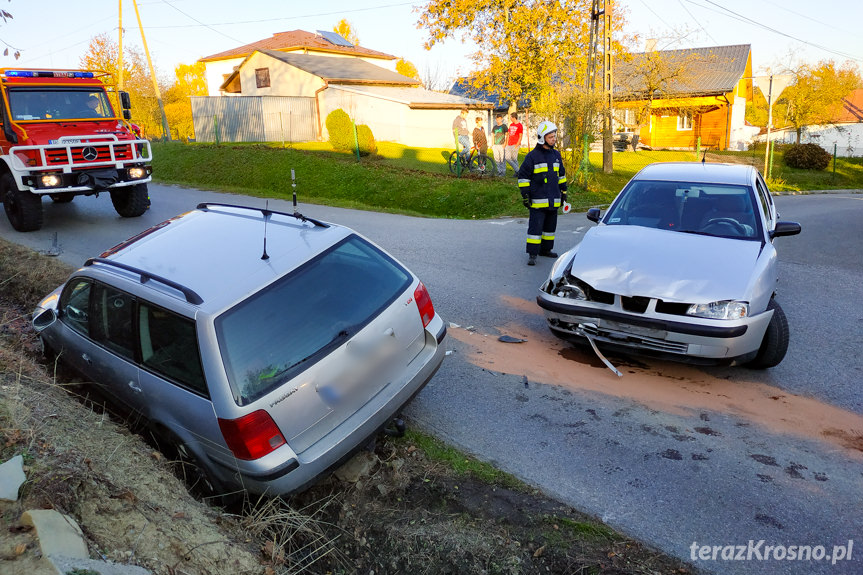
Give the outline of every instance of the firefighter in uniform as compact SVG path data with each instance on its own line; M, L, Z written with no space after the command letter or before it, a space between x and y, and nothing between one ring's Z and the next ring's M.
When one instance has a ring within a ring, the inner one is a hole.
M537 255L556 258L558 254L553 249L558 214L558 210L566 201L567 182L561 155L555 148L558 128L552 122L542 121L537 128L537 143L534 149L527 154L517 173L519 190L522 196L524 205L529 209L526 251L529 257L527 264L531 266L536 264Z

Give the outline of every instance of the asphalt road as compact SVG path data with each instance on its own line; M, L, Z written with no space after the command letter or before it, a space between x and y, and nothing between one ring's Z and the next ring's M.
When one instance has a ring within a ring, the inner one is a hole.
M863 360L863 313L859 304L863 291L863 194L833 193L776 198L782 218L802 222L802 235L777 239L781 276L777 297L788 317L792 336L788 354L781 365L762 372L741 368L690 368L667 362L611 358L625 374L618 379L589 353L563 345L549 336L533 299L552 262L544 259L534 268L525 266L524 242L526 218L476 221L430 220L301 204L304 214L349 226L380 244L416 272L428 286L437 310L452 324L446 345L452 351L438 375L410 406L408 414L419 426L629 534L713 573L863 573ZM264 205L264 200L152 185L153 208L139 219L120 219L106 196L77 199L68 205L45 203L45 225L38 233L18 234L0 217L0 236L41 251L57 253L73 266L147 227L207 201ZM560 218L558 252L574 244L590 224L581 213ZM789 560L805 550L797 547L824 548L826 559ZM496 337L506 332L529 340L523 344L497 344ZM851 559L830 559L851 540ZM269 201L271 209L292 210L288 203ZM722 560L723 553L747 558L743 560Z

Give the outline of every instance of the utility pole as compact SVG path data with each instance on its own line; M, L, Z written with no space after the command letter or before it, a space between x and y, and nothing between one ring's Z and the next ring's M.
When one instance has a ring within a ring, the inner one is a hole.
M591 10L591 21L585 85L585 92L592 97L597 91L597 72L599 56L598 45L600 41L600 23L602 27L602 77L601 86L602 92L603 142L603 173L611 173L613 168L612 119L612 92L613 84L611 46L612 0L593 0ZM589 167L588 154L589 150L585 147L582 168ZM594 127L585 122L585 134L592 133Z
M164 105L161 96L155 72L148 48L138 9L137 0L132 0L134 6L143 44L154 89L157 99L161 117L163 135L166 140L171 141L170 131L164 109Z

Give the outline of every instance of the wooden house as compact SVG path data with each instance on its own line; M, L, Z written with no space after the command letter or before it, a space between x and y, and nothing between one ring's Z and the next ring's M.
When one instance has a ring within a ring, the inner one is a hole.
M743 149L754 133L744 120L747 105L751 105L753 100L753 85L750 44L689 49L658 51L631 54L631 59L616 62L614 100L616 130L636 133L641 143L652 148L679 149L692 149L699 145L703 148L718 149Z

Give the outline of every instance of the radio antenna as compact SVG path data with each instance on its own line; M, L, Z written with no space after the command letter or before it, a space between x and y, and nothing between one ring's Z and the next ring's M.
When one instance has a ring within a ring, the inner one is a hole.
M264 226L263 249L263 253L260 260L268 260L269 258L266 247L267 241L267 223L271 213L268 208L268 199L265 204L265 210L263 211L264 219Z
M295 217L298 213L297 204L297 194L296 187L295 170L291 168L291 175L293 195L293 203L294 213Z

